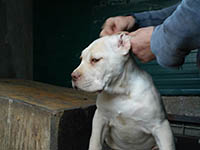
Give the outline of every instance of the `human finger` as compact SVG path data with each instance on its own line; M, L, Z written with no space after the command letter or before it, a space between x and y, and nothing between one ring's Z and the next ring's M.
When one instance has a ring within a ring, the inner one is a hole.
M102 27L102 32L101 30L100 35L101 37L106 35L110 35L114 33L114 29L116 25L115 24L114 18L112 17L107 19Z
M106 28L108 29L103 29L100 33L100 37L107 36L105 35L110 35L114 33L112 29L110 28Z

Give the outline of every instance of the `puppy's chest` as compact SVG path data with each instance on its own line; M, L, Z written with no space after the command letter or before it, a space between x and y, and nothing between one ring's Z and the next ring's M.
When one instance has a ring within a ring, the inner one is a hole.
M114 98L106 97L102 97L97 100L97 108L108 122L109 126L127 126L139 123L141 122L142 115L141 112L143 108L142 107L140 104L135 103L130 99L126 97L118 97Z
M119 137L116 139L117 138L112 139L116 142L120 140L120 139L124 139L126 141L122 141L125 142L130 140L132 141L130 142L135 141L139 138L140 139L146 138L147 134L151 133L147 130L146 122L144 118L143 117L143 106L134 102L130 99L127 99L123 97L117 97L116 99L112 99L112 100L108 97L107 97L109 99L97 99L97 108L104 118L106 120L108 129L109 129L109 133L111 137ZM106 98L106 97L100 97L102 98Z

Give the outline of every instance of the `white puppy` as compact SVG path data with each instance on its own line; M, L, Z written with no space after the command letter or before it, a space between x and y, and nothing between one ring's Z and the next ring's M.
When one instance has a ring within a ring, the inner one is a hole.
M172 132L168 121L166 118L160 96L155 87L150 76L145 72L143 70L139 69L129 51L131 47L130 41L130 37L124 33L120 34L103 37L95 41L82 52L81 58L82 60L80 65L76 68L72 74L72 80L73 86L79 89L90 92L99 92L96 103L97 107L93 120L92 134L90 139L89 150L103 150L103 143L115 150L151 150L156 144L160 150L175 150Z

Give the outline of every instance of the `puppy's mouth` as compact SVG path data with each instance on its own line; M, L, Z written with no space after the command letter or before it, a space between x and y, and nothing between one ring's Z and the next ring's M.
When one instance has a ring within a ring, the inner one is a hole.
M77 86L75 82L72 81L72 85L73 89L78 90L83 90Z
M74 89L78 89L73 80L70 82L72 82L72 86Z
M73 89L77 90L81 90L84 91L84 90L80 88L72 82L72 85Z
M88 88L82 87L80 87L76 85L76 84L72 82L72 86L75 90L79 90L92 93L96 93L99 94L103 92L104 88L95 90L93 90L87 87Z
M102 93L103 89L102 90L98 90L97 92L98 94Z
M76 86L72 87L77 90L78 90L78 87Z

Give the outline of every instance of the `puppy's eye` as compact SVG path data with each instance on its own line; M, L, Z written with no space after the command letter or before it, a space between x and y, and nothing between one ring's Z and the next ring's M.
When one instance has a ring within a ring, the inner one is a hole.
M103 57L99 58L91 58L91 63L93 64L99 62L102 58Z

